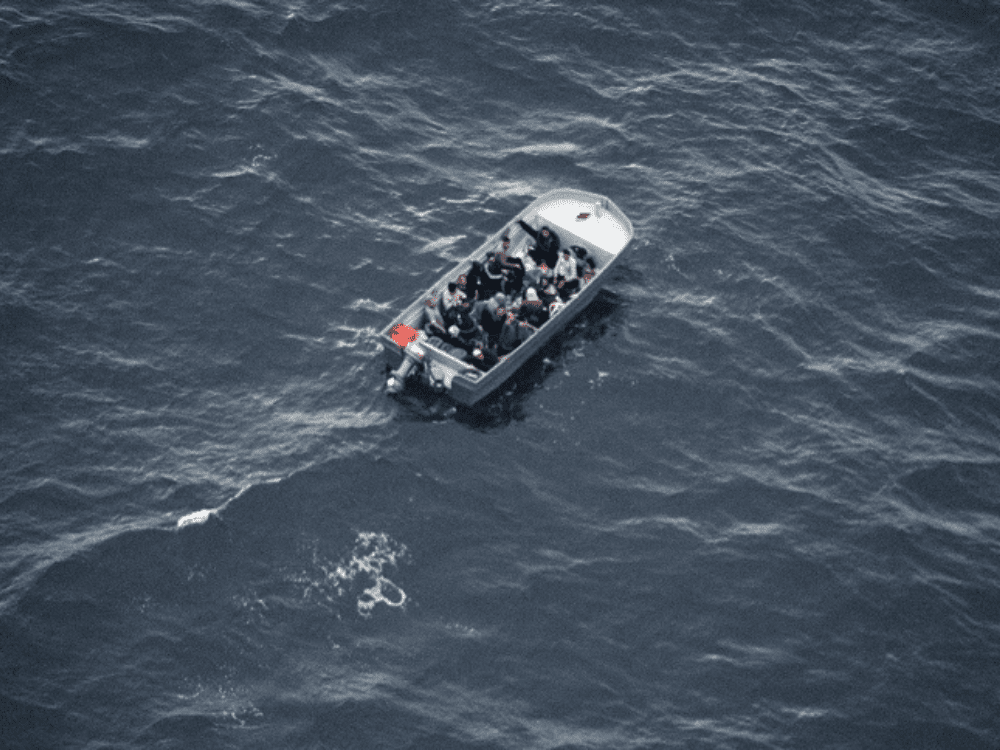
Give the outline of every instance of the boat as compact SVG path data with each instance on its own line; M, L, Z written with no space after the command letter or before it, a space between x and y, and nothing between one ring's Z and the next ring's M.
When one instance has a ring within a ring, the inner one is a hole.
M431 286L380 332L379 340L388 362L387 393L400 394L412 382L421 381L463 405L472 406L496 390L593 300L633 238L633 224L607 196L570 188L558 188L540 196ZM425 307L441 300L449 285L471 270L473 261L486 262L488 251L500 251L503 237L510 238L507 254L521 259L530 270L536 267L529 254L536 240L524 227L525 223L537 233L544 226L557 236L560 248L571 248L577 259L590 259L578 290L564 302L553 305L547 320L537 326L522 324L527 339L487 369L474 359L482 350L462 351L429 334L423 326Z

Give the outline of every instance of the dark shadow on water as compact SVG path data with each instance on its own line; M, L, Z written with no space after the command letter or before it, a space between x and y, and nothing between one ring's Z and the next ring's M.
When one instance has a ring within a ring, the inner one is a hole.
M423 422L437 422L451 419L477 430L486 431L506 426L515 421L522 421L526 418L529 399L534 392L543 386L550 372L556 369L577 343L584 341L595 341L605 336L618 320L625 306L624 299L620 295L603 288L593 301L495 391L472 407L461 405L423 384L410 384L404 394L393 396L404 408L401 417Z

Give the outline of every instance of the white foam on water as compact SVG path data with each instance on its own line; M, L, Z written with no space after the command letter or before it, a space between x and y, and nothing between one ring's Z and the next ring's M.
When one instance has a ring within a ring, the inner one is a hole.
M389 565L396 567L399 561L407 555L407 546L395 542L386 533L360 532L350 557L337 566L331 575L340 595L360 577L365 581L371 583L359 596L357 602L358 613L368 618L377 604L382 603L391 607L404 607L407 598L406 594L400 587L383 575L384 568Z
M177 522L177 528L182 528L191 525L200 525L206 523L213 515L217 515L217 509L203 509L188 514L180 518Z

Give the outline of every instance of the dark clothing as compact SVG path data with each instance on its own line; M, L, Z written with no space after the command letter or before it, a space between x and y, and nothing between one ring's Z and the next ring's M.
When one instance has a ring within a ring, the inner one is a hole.
M461 327L463 318L470 319L473 317L473 304L467 299L460 301L443 314L444 320L448 326L455 324Z
M505 320L498 339L497 351L499 355L504 355L512 351L530 335L530 331L523 322L516 319Z
M544 324L547 320L549 316L547 305L540 300L524 300L520 306L519 315L524 321L537 328Z
M478 322L489 338L489 343L495 343L498 337L505 318L503 312L500 312L500 307L495 301L491 300L483 306Z
M544 255L537 246L533 246L528 250L527 254L537 266L548 265Z
M472 263L472 268L465 276L465 282L463 290L468 300L474 301L478 298L483 298L486 293L482 291L484 274L481 262L476 261Z
M482 288L485 292L485 295L481 295L481 299L491 296L497 292L501 292L504 280L503 270L499 261L494 259L487 263L483 270L482 281Z
M518 272L523 275L525 270L523 262L517 257L503 252L498 258L502 269Z
M488 346L484 346L479 349L479 356L473 352L470 359L471 363L477 368L483 371L487 371L500 361L495 348Z
M446 328L457 323L459 310L456 306L444 310L442 314L444 322Z
M479 333L479 328L468 313L463 310L458 313L458 319L455 324L458 328L460 338L467 344L471 344Z
M523 262L519 258L504 253L499 258L504 277L501 291L510 296L515 296L520 290L524 279L525 271Z
M552 284L547 284L538 289L537 292L540 300L547 310L552 303L558 299L558 294L554 285Z
M579 290L580 286L580 282L579 278L574 278L570 280L559 281L557 284L557 288L560 298L564 301L568 300L570 296Z
M560 244L557 235L544 225L539 232L522 220L518 220L519 225L536 240L536 247L528 253L538 265L545 263L549 268L553 268L558 260Z

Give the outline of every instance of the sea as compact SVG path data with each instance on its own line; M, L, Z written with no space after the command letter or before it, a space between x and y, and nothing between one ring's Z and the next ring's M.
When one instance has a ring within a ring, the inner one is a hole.
M964 0L0 0L0 747L7 749L612 750L1000 750L1000 1ZM390 397L378 335L409 303L541 194L565 186L609 196L635 224L635 238L593 302L497 392L471 409L428 391Z

